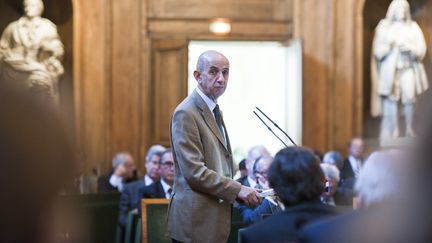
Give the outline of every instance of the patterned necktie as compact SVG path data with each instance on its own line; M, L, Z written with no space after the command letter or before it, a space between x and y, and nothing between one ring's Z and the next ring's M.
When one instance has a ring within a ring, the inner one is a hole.
M216 122L222 135L223 135L223 127L222 129L223 125L222 116L220 112L219 105L216 105L216 106L213 110L214 115L216 120Z

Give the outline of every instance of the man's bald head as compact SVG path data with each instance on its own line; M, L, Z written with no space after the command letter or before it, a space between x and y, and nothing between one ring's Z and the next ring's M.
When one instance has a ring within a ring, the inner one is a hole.
M194 71L194 76L198 83L199 88L206 96L215 101L220 96L224 93L227 86L229 75L229 62L227 58L222 54L216 51L211 50L203 53L199 56L197 64L197 70Z
M207 64L212 60L219 58L225 59L228 63L229 65L229 62L227 58L222 54L219 52L213 50L209 50L202 53L199 57L197 63L196 70L202 72L204 71Z

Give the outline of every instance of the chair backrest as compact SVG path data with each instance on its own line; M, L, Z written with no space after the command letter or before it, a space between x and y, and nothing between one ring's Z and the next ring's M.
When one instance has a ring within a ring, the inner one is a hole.
M231 229L230 233L227 243L237 243L238 241L238 233L243 227L247 227L246 226L243 222L243 220L239 210L233 206L232 213Z
M167 231L167 213L169 201L168 199L141 199L141 214L142 236L142 243L154 242L163 243L170 243L171 241Z
M99 193L97 194L71 195L63 195L58 197L58 202L60 206L72 205L75 210L75 214L80 216L83 224L85 224L84 228L85 232L84 232L87 242L96 243L116 242L116 234L118 213L120 194L118 193Z
M136 233L136 229L138 222L138 220L140 217L137 210L133 210L128 213L127 221L126 222L125 231L124 235L125 235L124 239L124 243L134 243L135 241Z

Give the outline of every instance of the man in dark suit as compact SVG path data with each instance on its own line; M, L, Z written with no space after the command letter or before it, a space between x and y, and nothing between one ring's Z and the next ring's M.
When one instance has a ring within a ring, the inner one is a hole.
M363 163L364 149L364 143L362 139L357 137L350 140L348 151L349 149L349 154L348 158L344 160L343 166L341 170L340 175L342 181L352 178L357 178L360 172Z
M356 179L359 175L363 164L364 154L364 143L362 139L358 137L351 139L348 146L349 156L343 161L343 165L340 171L340 180L337 191L335 196L339 198L340 204L344 205L351 206L354 195L353 187Z
M161 156L159 169L160 173L160 180L147 186L139 188L139 199L146 198L163 198L170 199L172 195L172 190L174 175L174 165L172 151L171 149L168 149L162 153ZM140 199L137 206L140 209Z
M260 157L266 156L267 157L271 157L271 156L268 150L262 145L256 145L251 148L248 152L247 157L245 161L246 169L248 173L248 175L237 180L239 182L243 185L249 187L256 188L257 186L257 179L255 176L254 172L253 167L257 159Z
M174 192L168 212L168 232L173 241L186 242L226 242L230 232L232 204L236 199L242 200L251 205L259 205L258 192L254 189L243 186L233 179L233 166L232 153L228 134L217 100L225 91L228 82L229 72L229 61L224 55L215 51L206 51L198 57L197 67L193 74L198 83L198 87L176 108L172 117L170 134L175 166Z
M137 210L137 206L139 206L139 202L141 197L139 195L139 189L149 185L153 183L153 179L159 178L159 167L160 155L166 149L160 145L152 145L148 151L146 155L145 164L146 169L146 173L145 177L141 180L136 181L125 185L124 189L121 194L120 198L119 207L119 214L118 221L121 227L125 226L127 218L128 213L133 210Z
M322 171L320 167L320 162L310 149L299 147L289 147L281 150L277 153L269 170L268 174L270 186L274 189L276 194L279 198L286 210L276 214L264 220L245 229L241 236L241 242L295 242L302 227L307 224L320 218L331 216L336 213L333 207L320 203L320 197L324 189L324 183L325 179Z
M241 203L237 203L236 207L239 211L242 217L244 225L248 225L256 223L271 215L281 211L281 209L275 200L274 196L270 196L264 198L262 202L259 206L255 208L251 208ZM253 167L254 173L260 188L264 190L269 189L268 180L268 170L273 160L273 158L269 156L262 156L257 159Z
M130 154L126 152L122 152L115 155L112 160L112 169L107 175L101 176L98 180L98 192L119 192L123 191L125 184L133 178L134 178L135 166L134 160Z

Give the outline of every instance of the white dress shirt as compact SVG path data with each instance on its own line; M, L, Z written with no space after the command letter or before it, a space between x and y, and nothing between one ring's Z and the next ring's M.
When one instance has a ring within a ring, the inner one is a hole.
M153 179L146 174L144 177L144 181L146 186L147 186L153 183L155 181Z
M117 188L120 193L123 189L123 178L114 174L112 174L109 180L109 182L112 186Z
M362 163L361 159L356 159L356 158L352 156L348 156L350 157L348 158L351 166L354 173L355 178L357 178L359 174L361 169Z
M196 90L197 92L205 102L212 113L213 117L215 117L213 111L215 108L217 104L217 103L204 94L200 89L200 88L197 87ZM224 127L222 127L222 131L225 142L226 145L226 137Z
M247 178L247 179L251 188L256 188L257 184L255 180L251 179L248 175Z

